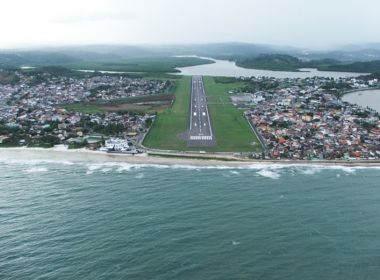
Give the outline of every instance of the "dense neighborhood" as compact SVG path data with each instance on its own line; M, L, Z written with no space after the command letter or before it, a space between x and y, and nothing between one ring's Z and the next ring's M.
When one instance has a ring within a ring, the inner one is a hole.
M47 73L40 73L16 71L12 71L13 77L11 82L5 81L5 74L0 82L0 144L14 146L21 145L49 147L58 144L66 144L73 148L84 147L97 148L105 143L107 137L119 137L128 143L137 142L147 130L155 116L143 113L117 112L81 112L67 109L66 106L72 104L80 104L94 102L107 102L120 100L124 98L158 94L168 91L172 85L169 81L148 80L139 78L133 78L116 75L92 75L84 77L73 77L62 75L57 76Z
M335 80L324 78L290 79L251 78L249 83L270 89L253 92L231 92L231 99L235 106L245 109L245 114L262 143L264 150L263 155L256 155L257 157L274 159L291 159L295 160L304 159L380 159L380 123L379 114L373 110L344 102L340 98L342 90L359 89L368 89L376 87L378 83L377 79L370 80L366 79L342 78Z

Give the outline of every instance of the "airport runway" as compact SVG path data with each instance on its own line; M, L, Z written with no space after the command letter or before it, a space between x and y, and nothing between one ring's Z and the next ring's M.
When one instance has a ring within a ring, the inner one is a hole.
M209 114L207 103L207 99L204 88L203 80L202 76L193 76L192 79L191 93L190 116L190 124L188 142L188 146L199 147L208 146L212 146L216 144L215 137L214 137Z

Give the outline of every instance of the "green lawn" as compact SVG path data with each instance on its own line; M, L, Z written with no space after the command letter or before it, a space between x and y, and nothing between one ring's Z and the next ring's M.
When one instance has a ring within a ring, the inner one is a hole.
M163 112L159 113L149 133L145 139L143 144L147 147L152 148L175 150L186 150L187 142L176 137L181 133L185 132L188 128L189 103L190 101L190 85L191 77L183 77L177 81L175 92L175 101L172 107L165 110Z
M65 105L64 108L69 111L78 112L85 114L92 114L103 113L106 111L95 105L79 103L77 104L73 104Z
M229 83L216 83L213 77L204 77L206 93L208 99L212 124L217 141L217 147L202 148L195 149L212 152L238 152L261 151L260 144L243 115L243 111L239 110L232 105L229 98L228 91L244 85L245 84L237 82ZM190 83L192 77L184 77L178 81L175 93L176 99L173 107L159 113L157 118L150 132L144 142L145 147L172 150L196 150L187 146L187 142L178 138L178 135L188 130L189 121Z
M240 82L226 83L216 83L214 77L204 77L205 89L208 99L209 107L213 129L217 140L217 147L205 149L207 151L213 151L222 152L226 151L233 152L261 151L260 144L244 116L243 111L234 107L230 101L228 91L243 86L244 84ZM256 143L255 146L251 144Z

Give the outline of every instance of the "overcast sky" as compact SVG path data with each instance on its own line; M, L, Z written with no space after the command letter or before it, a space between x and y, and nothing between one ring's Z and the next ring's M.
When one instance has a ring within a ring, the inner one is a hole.
M102 43L109 44L161 44L227 42L238 42L261 43L323 48L341 44L380 42L380 0L374 0L63 0L2 0L0 7L0 48L21 47L45 45L94 44Z

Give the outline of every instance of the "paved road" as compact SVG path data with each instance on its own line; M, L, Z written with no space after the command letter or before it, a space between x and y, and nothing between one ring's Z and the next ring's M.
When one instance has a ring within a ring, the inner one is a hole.
M191 97L190 116L190 123L188 143L189 146L210 146L215 145L215 138L213 134L207 103L207 98L205 93L203 81L202 76L193 76L192 79Z

